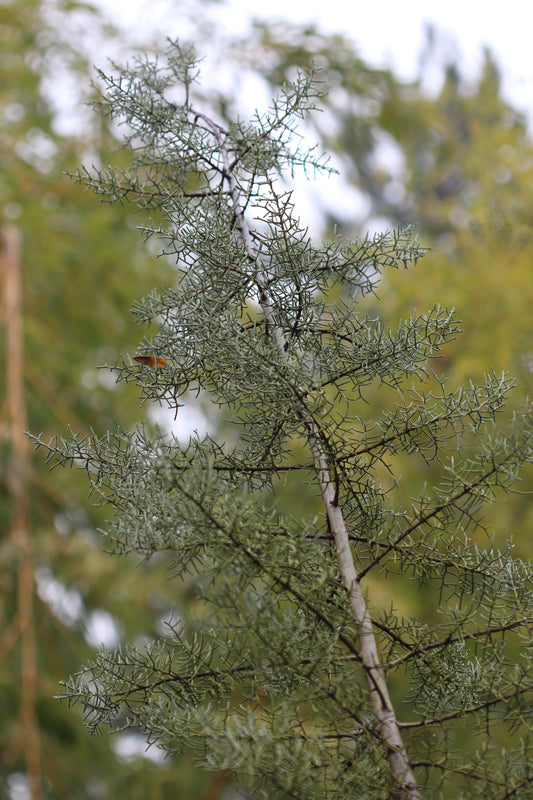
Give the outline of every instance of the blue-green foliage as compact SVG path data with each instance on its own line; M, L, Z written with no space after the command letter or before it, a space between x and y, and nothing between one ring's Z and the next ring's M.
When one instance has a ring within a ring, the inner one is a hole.
M104 653L64 685L66 699L83 704L90 729L131 725L170 753L188 749L206 768L230 771L259 798L382 798L419 796L400 792L371 701L361 657L359 622L351 614L320 492L320 475L309 439L314 438L325 458L347 529L410 764L427 797L445 797L453 777L454 797L533 798L530 772L532 587L530 566L514 558L511 543L502 552L471 537L481 523L482 506L510 490L533 451L530 407L502 425L498 419L513 381L490 374L483 385L423 392L429 361L460 331L453 314L437 305L390 330L364 312L364 296L374 291L382 269L406 267L422 254L410 231L396 231L360 241L315 244L297 218L282 175L297 168L320 169L325 165L297 134L296 123L318 97L315 76L301 75L265 113L228 127L210 118L194 95L197 66L191 49L175 44L159 63L142 60L104 80L103 112L125 122L132 168L79 174L80 180L115 202L128 200L165 218L144 231L147 238L158 236L178 270L176 287L141 300L133 309L139 323L159 326L142 350L167 360L161 368L123 363L117 370L119 380L138 381L142 396L178 409L190 392L206 393L224 410L235 430L225 439L193 436L185 445L164 431L117 429L102 438L77 436L47 445L50 462L86 468L93 495L116 509L107 533L110 550L151 555L164 551L175 579L193 579L202 607L188 625L171 625L160 641ZM427 489L406 508L395 502L394 456L400 452L445 464L445 482ZM401 614L381 600L390 577L395 591L414 580L426 594L428 607L423 619ZM309 515L295 518L277 501L287 480L296 492L309 496ZM397 405L375 414L369 401L380 385L397 387ZM481 731L463 748L462 727Z

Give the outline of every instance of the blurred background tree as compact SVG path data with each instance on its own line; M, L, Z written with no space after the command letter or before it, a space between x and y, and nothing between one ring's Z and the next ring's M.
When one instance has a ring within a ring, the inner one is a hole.
M502 98L498 68L488 51L480 78L466 83L459 63L442 63L443 82L439 96L427 96L423 88L424 71L438 49L438 33L433 32L421 57L419 79L406 85L389 71L370 68L345 37L326 35L312 27L255 23L246 37L230 42L219 40L207 14L197 24L197 36L211 39L214 59L233 58L234 84L220 91L219 111L231 117L246 73L275 86L315 60L329 93L312 135L334 154L348 179L345 201L321 206L323 225L346 232L416 223L423 243L436 248L408 274L389 275L379 288L381 307L392 320L440 301L457 308L466 332L448 351L446 369L455 387L466 376L475 380L492 367L519 375L519 397L531 388L530 248L533 147L524 117ZM133 352L138 338L127 313L132 302L155 286L173 282L172 270L139 244L135 228L142 220L85 194L64 175L84 163L104 164L115 145L113 131L79 104L90 97L91 47L104 41L130 46L89 3L27 1L1 4L3 51L0 88L1 152L0 207L4 221L18 229L24 285L24 386L29 430L60 434L65 428L106 430L117 417L132 425L139 419L137 396L108 371L96 368ZM97 530L102 518L98 509L88 516L85 485L72 471L50 476L38 460L33 462L27 493L36 592L33 604L37 679L34 719L39 741L42 784L32 797L151 796L220 797L225 776L214 780L175 763L158 764L122 743L88 737L75 716L53 700L59 681L78 668L99 645L159 635L172 605L186 616L187 588L179 598L155 569L132 572L133 562L107 559ZM8 409L2 407L2 502L1 632L0 793L9 798L29 789L20 719L22 685L18 606L21 556L10 535L13 500L9 477L12 459ZM515 533L522 554L529 552L525 536L532 514L523 495L493 507L487 525L507 535ZM58 86L63 116L83 114L83 133L67 134L58 129ZM406 495L432 477L421 462L415 475L406 466ZM2 350L2 382L6 374L8 353ZM412 596L405 604L423 602L423 596ZM388 404L381 393L375 403Z
M23 398L28 428L33 431L104 430L118 417L130 424L139 419L138 398L106 370L96 368L135 351L139 334L131 325L128 311L134 299L155 286L173 280L170 268L140 245L134 228L141 222L129 212L100 203L94 195L81 192L64 173L76 170L82 161L105 163L116 144L112 131L82 106L90 94L91 60L83 44L120 37L89 4L32 0L1 5L2 60L0 66L0 204L3 233L21 243L14 257L23 279L22 306L16 311L22 320L24 341ZM0 796L14 798L165 797L176 792L193 797L198 774L165 767L142 755L146 743L87 737L77 717L53 699L68 670L75 670L103 643L114 646L124 637L157 636L171 603L167 580L149 570L130 575L136 562L113 562L104 552L98 527L102 517L98 509L87 512L86 487L76 472L51 477L42 463L33 460L21 491L12 480L17 453L13 445L13 402L13 381L7 385L10 353L3 345L0 357L2 412L1 472L0 645ZM60 110L79 127L79 114L83 121L83 133L67 135L57 128ZM7 253L4 247L2 283L7 292ZM25 524L27 548L19 545L20 522Z

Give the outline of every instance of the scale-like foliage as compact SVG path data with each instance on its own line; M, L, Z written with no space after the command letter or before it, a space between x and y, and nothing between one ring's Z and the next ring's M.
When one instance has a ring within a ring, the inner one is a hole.
M523 464L533 459L533 430L530 406L504 424L498 419L513 381L490 374L483 385L425 393L421 387L430 361L459 330L452 313L438 306L389 330L364 313L364 296L374 291L382 269L406 267L423 253L409 232L399 231L356 242L336 241L317 246L297 219L282 174L295 168L322 169L325 164L297 138L296 121L311 109L317 93L314 76L301 75L264 115L225 127L194 103L196 66L192 50L173 43L165 62L140 61L105 81L104 112L126 122L133 159L131 170L80 174L80 179L111 199L158 207L167 223L146 229L146 236L159 235L180 272L176 287L141 301L134 309L140 323L158 323L157 334L143 342L144 353L164 360L159 367L122 362L117 378L138 383L144 396L178 410L191 391L208 393L227 413L237 433L225 442L193 436L185 446L166 432L116 430L103 437L76 437L47 444L49 463L84 467L94 494L117 511L107 533L112 550L150 556L163 550L176 577L193 575L202 608L188 625L170 625L166 636L150 644L105 652L65 685L65 698L83 703L89 728L132 726L170 753L188 749L205 768L230 771L259 798L318 798L533 797L530 744L532 587L530 566L483 541L481 507L511 489ZM403 507L395 501L395 454L405 452L425 465L440 460L446 478ZM388 579L402 601L402 587L416 582L428 598L424 619L406 616L380 602ZM398 405L374 415L366 395L385 383L398 389ZM309 498L306 517L295 517L280 500L285 485Z

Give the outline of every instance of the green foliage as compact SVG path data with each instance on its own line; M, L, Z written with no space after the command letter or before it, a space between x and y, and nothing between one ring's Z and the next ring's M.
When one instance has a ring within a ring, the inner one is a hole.
M60 134L50 92L50 79L60 76L62 89L73 81L81 95L89 91L90 62L83 59L83 48L74 37L81 18L97 39L102 34L102 18L85 3L28 1L1 4L2 57L0 67L0 220L16 226L21 240L20 260L23 284L24 390L28 429L49 435L59 427L103 431L120 415L131 425L138 412L136 393L124 384L117 386L108 370L97 371L96 364L114 363L120 353L132 349L132 332L122 321L138 291L169 282L173 272L136 243L130 229L135 223L128 210L104 205L90 193L82 194L66 175L85 157L107 160L117 143L109 129L87 116L83 132L77 136ZM132 569L132 559L114 562L102 550L98 529L106 515L97 509L84 510L85 490L79 474L65 472L53 482L39 459L29 471L25 494L34 582L35 653L31 664L21 654L20 574L22 557L10 533L14 512L11 450L6 380L10 360L3 337L0 358L0 395L2 399L2 444L0 454L0 652L0 797L11 797L28 772L21 709L25 690L21 673L36 670L35 725L38 731L42 790L47 798L85 798L93 791L99 796L156 797L162 769L149 763L127 766L113 753L113 740L80 736L80 721L54 700L60 679L96 652L92 622L104 613L118 635L135 636L140 630L152 634L171 602L165 578L147 569L133 586L119 577ZM178 788L181 784L172 768L166 769Z
M70 464L85 470L94 496L117 512L106 530L113 551L162 557L177 580L192 579L199 602L194 613L171 622L160 639L103 652L65 685L65 699L82 705L90 729L132 727L169 753L190 752L199 766L231 774L257 796L273 798L402 798L433 797L531 797L531 569L507 547L482 544L479 535L483 506L511 490L522 466L533 458L532 408L526 404L505 423L499 419L513 381L490 373L482 384L449 391L441 378L437 390L422 391L419 383L429 372L428 362L459 332L453 315L438 306L389 330L365 310L382 269L406 267L423 254L408 230L356 241L315 245L296 217L282 174L295 168L322 169L325 163L297 139L296 121L319 100L312 74L300 74L267 112L225 126L196 105L193 79L198 68L191 49L175 43L157 64L144 59L104 80L103 112L127 123L132 166L79 177L113 200L132 199L142 208L155 206L163 219L145 231L175 258L180 275L176 288L152 295L135 307L138 320L160 326L144 343L145 353L167 359L162 367L120 365L119 380L137 382L143 394L179 411L189 391L209 394L230 416L237 435L224 441L194 436L184 445L167 432L117 427L105 436L79 434L45 445L49 465ZM396 458L405 454L442 467L442 479L403 502L397 491ZM382 598L389 581L397 588L418 584L428 601L419 615L402 614ZM295 492L314 487L315 505L302 518L291 515L279 501L287 475ZM394 386L396 401L383 411L372 409L373 397Z

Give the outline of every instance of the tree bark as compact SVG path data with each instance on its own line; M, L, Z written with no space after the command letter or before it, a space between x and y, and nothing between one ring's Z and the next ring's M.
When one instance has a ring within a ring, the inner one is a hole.
M29 460L29 445L25 432L27 426L23 366L24 360L23 341L22 285L19 238L18 230L13 225L4 225L1 230L0 255L3 268L7 350L7 407L11 445L11 463L9 489L12 499L13 512L11 526L11 537L18 555L18 632L21 648L21 700L19 722L19 732L31 799L42 800L39 736L35 709L37 689L37 671L34 620L34 578L28 502Z

